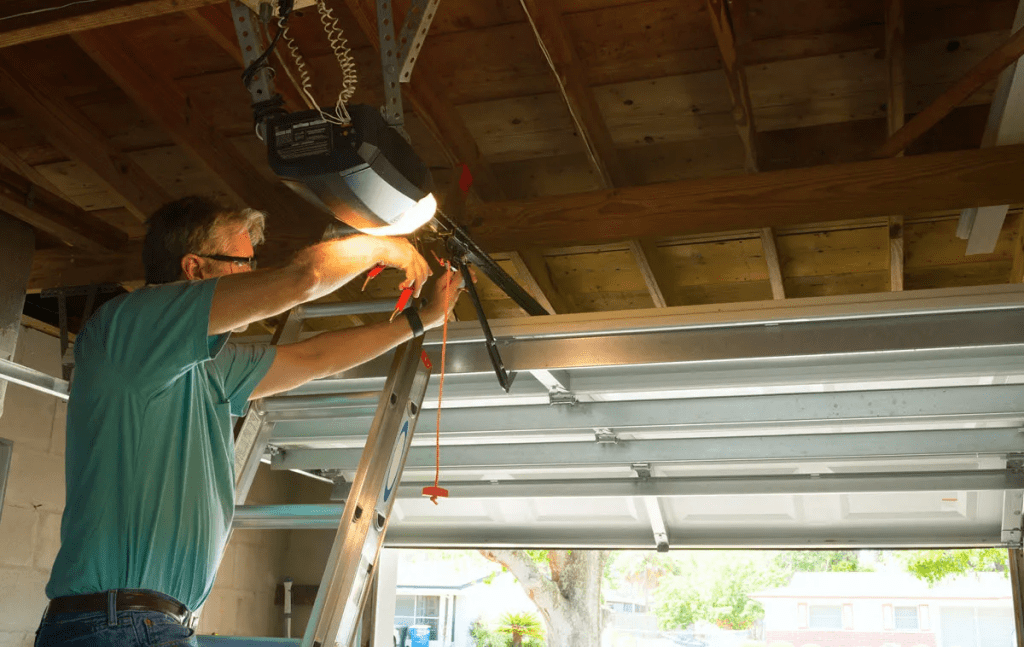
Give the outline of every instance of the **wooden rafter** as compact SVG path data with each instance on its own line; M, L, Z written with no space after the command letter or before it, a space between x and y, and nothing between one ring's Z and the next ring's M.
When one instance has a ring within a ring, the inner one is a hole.
M453 104L438 93L439 84L431 77L429 69L416 68L409 83L405 84L405 96L410 102L417 115L443 148L453 167L464 163L468 166L473 177L473 189L481 199L490 201L503 199L504 194L493 170L482 154L473 136ZM371 0L344 0L367 39L376 50L380 48L375 10Z
M651 246L644 243L636 239L629 239L628 245L631 252L639 267L645 283L654 303L655 307L662 308L667 307L667 302L656 275L650 262L650 258L654 250Z
M627 169L619 157L610 133L593 93L590 89L585 70L566 31L555 2L548 0L520 0L540 48L552 71L561 96L566 105L591 165L604 188L631 186L633 182Z
M172 13L218 3L222 0L103 0L96 0L90 3L70 2L63 0L6 0L0 13L0 48L74 33Z
M193 110L187 97L176 83L138 52L130 51L128 44L115 27L78 33L73 36L78 45L144 110L169 134L174 141L224 183L238 201L270 212L282 222L298 226L305 232L313 223L297 221L292 204L284 200L260 174L248 159L207 121L199 111Z
M97 253L110 253L123 245L128 240L124 234L97 220L78 207L64 200L59 196L32 182L4 166L0 166L0 211L4 211L41 231L51 234L67 244L86 252Z
M892 135L877 152L876 156L882 158L895 156L935 125L975 92L998 75L1001 71L1024 55L1024 28L1016 32L1004 43L981 61L954 85Z
M1024 213L1020 214L1019 223L1015 239L1014 254L1011 270L1010 283L1020 283L1024 282Z
M226 53L231 56L242 69L246 67L238 42L230 14L223 7L207 6L196 9L187 10L183 13ZM289 75L282 72L275 77L275 90L282 95L288 108L294 111L307 109L309 107ZM281 49L275 47L274 54L278 65L288 65L281 59Z
M697 233L705 233L871 217L893 212L912 213L957 209L975 205L1024 202L1024 144L990 149L969 150L763 173L751 175L690 180L612 190L540 198L479 206L471 212L474 238L489 250L500 251L535 245L545 247ZM600 213L601 227L593 226L595 215Z
M887 113L888 135L892 136L903 127L905 115L905 90L906 86L905 61L904 13L902 0L886 0L885 5L886 51L886 65L888 72L888 90ZM890 285L891 291L902 291L904 283L904 219L902 215L892 215L889 220L889 251Z
M163 188L129 157L113 148L108 140L98 135L95 128L82 113L60 96L57 89L49 86L39 79L30 79L21 72L22 63L7 51L0 50L0 91L6 102L25 119L37 127L53 145L71 158L93 170L108 191L121 198L126 208L142 221L170 199Z
M769 272L769 277L773 299L778 300L786 299L784 283L774 232L771 227L765 227L761 229L761 240L766 262Z
M753 111L746 74L733 18L733 12L746 12L745 3L733 3L732 10L727 0L705 0L714 33L717 41L733 104L733 117L745 151L745 167L748 172L757 172L758 168Z
M538 250L532 248L510 253L509 257L516 271L524 278L524 282L528 284L532 282L536 287L537 293L533 292L532 286L526 285L529 292L547 309L553 314L565 314L574 312L575 308L560 292L552 282L546 262L542 253Z

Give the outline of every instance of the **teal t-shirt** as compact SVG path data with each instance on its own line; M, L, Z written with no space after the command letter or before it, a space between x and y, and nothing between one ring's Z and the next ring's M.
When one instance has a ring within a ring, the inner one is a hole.
M109 301L88 321L74 343L76 365L67 415L66 478L67 498L61 526L61 545L46 592L50 598L116 589L152 589L171 596L195 610L204 602L212 587L231 524L234 507L234 446L231 416L243 415L250 394L267 372L275 356L273 347L227 345L228 334L208 337L209 314L216 283L216 279L147 287Z

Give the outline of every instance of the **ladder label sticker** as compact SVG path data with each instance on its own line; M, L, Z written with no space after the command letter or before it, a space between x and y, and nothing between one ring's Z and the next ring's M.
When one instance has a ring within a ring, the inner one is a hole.
M390 499L398 482L401 472L401 463L405 448L408 441L409 427L409 421L405 420L395 443L388 467L383 495L383 502L386 504Z

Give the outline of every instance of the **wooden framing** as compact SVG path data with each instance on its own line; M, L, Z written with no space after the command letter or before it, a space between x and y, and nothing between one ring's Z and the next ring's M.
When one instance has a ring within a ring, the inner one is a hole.
M880 158L896 156L915 140L930 129L964 101L992 79L1008 66L1024 55L1024 29L1020 29L1003 44L981 61L953 86L908 122L888 139L875 155Z
M516 277L522 284L523 288L550 314L557 314L556 309L548 298L545 292L519 252L510 252L508 255L509 259L513 266Z
M731 11L728 0L706 0L708 13L718 45L733 104L733 115L739 135L745 151L745 167L748 172L757 172L759 168L755 140L756 133L750 92L734 25L733 13L746 11L745 2L733 2Z
M20 113L22 117L35 125L58 148L71 158L93 170L111 193L121 198L126 208L142 221L170 199L163 188L129 157L112 148L106 139L96 134L94 128L80 112L60 97L56 88L50 87L40 79L29 79L19 70L20 62L4 50L0 50L0 92L6 101Z
M648 290L652 297L655 307L662 308L667 307L667 303L655 273L651 265L649 251L653 251L650 246L644 244L640 241L635 239L630 239L627 244L636 260Z
M885 5L886 49L886 64L888 75L888 90L887 113L888 135L892 136L903 127L905 116L905 91L906 85L905 62L905 36L903 0L886 0ZM889 249L890 291L902 291L904 286L904 223L902 215L892 215L889 220Z
M786 298L784 283L774 232L770 227L761 228L761 239L765 257L768 268L773 300L781 300Z
M0 209L36 228L52 235L69 245L86 252L99 253L109 253L121 247L127 238L123 233L91 217L88 213L44 188L33 183L3 166L0 166Z
M500 200L504 195L493 170L482 154L474 138L454 106L438 93L438 84L432 80L428 71L421 66L414 71L410 81L406 86L405 95L413 106L418 116L444 149L452 166L467 165L473 177L473 189L484 200ZM379 51L379 41L376 17L373 0L344 0L362 30L364 35L374 48Z
M1020 283L1024 282L1024 213L1020 218L1020 222L1016 233L1010 279L1010 283Z
M272 212L284 222L289 222L307 229L311 223L296 220L291 204L285 202L261 176L249 160L245 157L198 112L191 109L187 98L172 80L166 77L152 65L146 65L145 58L127 50L127 44L114 28L77 33L73 37L78 45L142 108L165 130L177 144L186 150L215 176L220 178L238 202Z
M95 4L71 3L61 0L46 0L42 3L32 0L8 0L4 4L4 10L0 17L0 47L5 47L158 16L218 3L223 0L110 0L96 0Z
M532 28L539 46L552 71L561 96L570 114L589 161L604 189L633 185L631 177L616 150L610 133L593 94L590 90L585 70L565 30L556 3L546 0L519 0Z
M491 250L508 250L528 245L551 246L569 243L598 243L625 239L716 232L876 216L896 211L904 214L955 209L986 204L1024 202L1024 145L990 148L771 172L752 175L673 182L647 186L482 205L472 211L473 234L480 244ZM600 214L601 227L594 227L594 215Z

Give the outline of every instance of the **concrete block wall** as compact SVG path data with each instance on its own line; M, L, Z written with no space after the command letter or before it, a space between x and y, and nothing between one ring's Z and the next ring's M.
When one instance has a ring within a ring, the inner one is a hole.
M0 647L27 647L33 644L35 631L47 602L44 590L59 546L60 522L65 500L64 463L66 404L55 397L12 384L7 389L3 414L0 418L0 437L13 441L13 453L0 525L0 615ZM58 339L35 330L21 327L13 360L52 375L60 375L60 348Z

